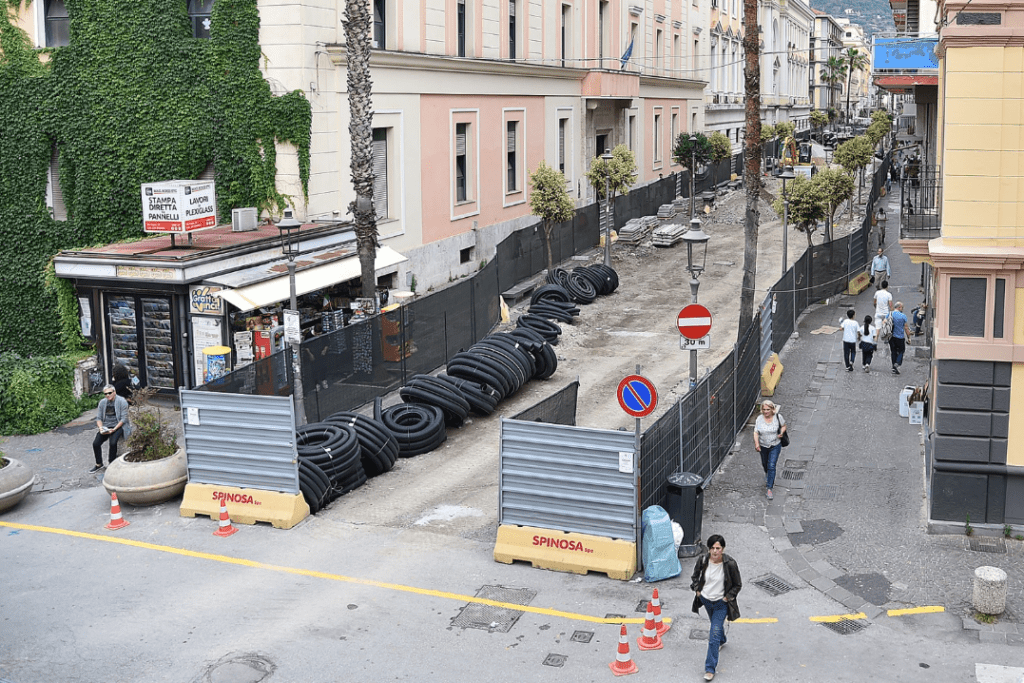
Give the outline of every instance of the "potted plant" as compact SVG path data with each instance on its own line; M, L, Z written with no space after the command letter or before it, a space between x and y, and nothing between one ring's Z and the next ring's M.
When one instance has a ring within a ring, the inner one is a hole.
M108 466L102 484L108 491L117 493L119 502L132 505L151 505L171 499L181 494L187 482L187 464L184 451L178 447L176 434L165 418L162 408L150 404L150 400L156 391L148 387L134 391L134 405L128 410L133 430L127 440L124 454Z
M27 496L35 482L35 476L31 469L19 461L6 456L0 451L0 512L15 506L20 501Z

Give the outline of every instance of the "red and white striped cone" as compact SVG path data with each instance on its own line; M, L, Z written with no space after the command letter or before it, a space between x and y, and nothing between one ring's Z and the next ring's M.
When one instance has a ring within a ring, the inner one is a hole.
M221 537L227 537L237 532L238 528L234 527L231 523L227 510L225 500L221 499L220 515L219 528L212 534Z
M631 658L630 653L626 625L622 623L617 653L615 661L609 664L610 669L614 675L620 676L638 673L638 668Z
M640 650L650 650L663 649L663 644L661 638L656 629L652 609L651 603L648 603L644 627L642 632L642 636L638 638L637 643Z
M125 527L130 524L127 520L123 518L117 497L116 492L111 492L111 515L109 523L105 527L106 529L113 530L117 530Z
M650 604L653 611L657 634L661 636L671 628L671 625L663 622L658 590L656 587L653 591L653 596Z

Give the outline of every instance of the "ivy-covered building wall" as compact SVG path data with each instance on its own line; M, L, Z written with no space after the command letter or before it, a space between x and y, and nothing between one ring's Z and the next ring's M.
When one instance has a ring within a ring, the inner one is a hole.
M250 206L276 211L288 203L303 204L305 197L287 197L278 190L276 144L289 143L296 149L303 194L308 193L311 117L310 104L299 90L275 97L260 71L259 16L256 0L216 0L212 8L210 39L194 38L185 0L64 0L69 16L70 45L39 51L16 22L31 6L22 0L0 0L0 264L0 349L26 355L53 355L80 350L77 303L71 283L47 276L48 264L57 251L142 237L140 184L164 180L196 178L213 163L221 221L229 221L231 208ZM59 180L68 219L53 220L46 204L48 174L54 150L59 158Z

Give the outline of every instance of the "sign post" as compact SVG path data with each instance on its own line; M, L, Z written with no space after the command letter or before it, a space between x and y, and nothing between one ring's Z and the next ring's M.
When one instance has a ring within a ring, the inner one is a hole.
M636 367L636 374L625 377L619 384L617 390L617 397L620 407L628 414L635 418L634 453L619 453L619 472L632 472L637 497L635 515L637 566L642 566L642 538L640 522L640 485L639 458L641 447L641 419L653 413L658 403L657 391L652 382L639 374L641 368L639 363ZM631 469L625 469L630 462Z
M712 325L712 316L709 310L704 306L696 303L696 298L694 294L694 302L684 307L677 316L677 327L681 335L680 346L685 349L690 349L690 389L696 385L697 377L697 348L710 348L710 340L709 335Z

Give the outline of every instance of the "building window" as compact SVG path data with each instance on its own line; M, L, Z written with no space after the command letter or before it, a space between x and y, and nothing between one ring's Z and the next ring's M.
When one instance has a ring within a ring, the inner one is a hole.
M506 191L510 193L518 191L518 186L517 179L518 175L517 152L518 121L507 121L507 150L506 154L507 186Z
M681 61L682 57L681 52L681 37L676 33L673 38L672 68L676 73L672 74L676 77L681 77L684 75L681 72L682 66Z
M465 264L471 262L473 259L473 247L467 247L460 250L460 264Z
M995 282L995 292L993 337L999 339L1004 338L1004 311L1005 301L1006 279L1002 278L997 278Z
M456 202L468 202L468 139L470 127L468 123L457 123L456 127L455 144L455 186Z
M662 117L660 113L654 113L654 129L653 133L654 149L653 159L655 163L660 163L662 160L662 133L661 129L662 121Z
M189 0L188 7L188 13L191 24L193 37L201 39L210 39L211 35L211 19L214 0Z
M388 128L374 128L372 146L374 179L373 184L373 201L376 218L379 220L389 218L388 179Z
M458 0L457 9L457 56L462 57L466 57L466 0Z
M373 0L373 48L385 49L386 45L386 13L385 0Z
M58 147L53 145L51 151L51 159L47 181L47 192L48 206L53 219L59 221L67 221L67 212L63 197L59 174L60 160Z
M604 58L608 55L609 19L609 4L608 0L601 0L599 7L599 25L598 29L599 33L598 39L599 51L599 57L601 60L601 67L605 69Z
M558 170L565 175L566 159L566 140L568 119L563 118L558 120Z
M662 68L663 50L663 32L660 28L656 30L655 51L654 68L659 70Z
M951 277L949 281L949 321L948 331L950 336L985 337L985 331L987 282L986 278Z
M566 62L571 56L571 6L567 5L562 5L561 18L561 63L562 67L568 66Z
M627 121L628 147L630 150L635 152L636 130L636 115L630 114Z
M69 23L69 17L63 0L47 0L44 6L46 43L46 47L53 47L66 46L70 44Z
M509 0L509 59L514 60L518 58L517 47L517 25L516 0Z

